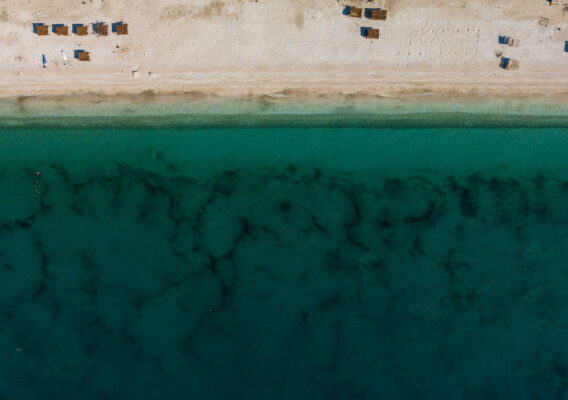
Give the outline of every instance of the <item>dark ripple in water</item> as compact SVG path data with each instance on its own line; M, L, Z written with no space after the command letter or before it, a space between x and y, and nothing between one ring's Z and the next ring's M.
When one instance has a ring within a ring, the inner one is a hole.
M186 177L170 165L170 174L153 172L138 164L117 164L112 172L100 170L78 174L67 163L45 162L38 176L33 169L17 169L0 176L0 283L1 346L0 399L90 399L199 398L203 399L284 398L342 399L561 398L568 395L567 321L568 285L568 182L537 172L523 176L479 172L460 177L447 173L411 177L338 174L314 167L294 165L223 171L206 179Z

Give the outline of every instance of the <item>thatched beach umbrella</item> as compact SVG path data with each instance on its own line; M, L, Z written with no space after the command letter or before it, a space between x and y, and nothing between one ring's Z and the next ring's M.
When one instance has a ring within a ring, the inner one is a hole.
M385 10L378 8L366 8L365 11L365 17L372 20L386 20L387 18L387 10Z
M124 24L121 20L120 22L116 22L112 24L112 32L117 34L118 35L127 35L128 33L128 24Z
M518 70L520 66L518 60L515 60L511 59L508 64L506 68L508 70Z
M101 22L97 23L92 24L93 32L100 36L107 36L108 34L108 25Z
M56 34L59 36L67 36L68 34L68 26L62 25L56 27Z
M78 52L78 60L81 61L90 61L90 53L85 51L80 51L82 52Z
M73 33L74 33L79 36L84 36L88 35L88 27L83 25L84 24L73 24Z
M370 27L361 27L361 36L362 36L368 39L379 39L379 29L377 29Z
M367 32L367 38L370 39L379 39L379 29L369 29Z
M36 31L37 35L43 36L49 34L49 29L47 25L40 25L36 26Z
M343 13L344 15L357 18L361 18L362 16L362 12L363 12L362 8L355 7L351 6L345 6Z

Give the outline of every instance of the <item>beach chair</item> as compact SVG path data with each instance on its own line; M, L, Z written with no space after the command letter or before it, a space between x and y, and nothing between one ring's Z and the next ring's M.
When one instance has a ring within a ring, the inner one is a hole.
M549 23L549 19L548 18L540 17L538 21L538 24L542 26L547 27Z
M33 26L33 32L40 36L44 36L49 34L49 27L46 25L42 23L34 23Z
M568 41L565 41L564 51L567 52L568 52Z
M508 43L507 41L508 46L513 47L518 47L520 43L520 40L518 39L513 38L509 38Z
M387 10L385 10L378 8L366 8L364 14L366 18L373 20L386 20L387 18Z
M88 27L83 25L84 24L73 24L72 27L72 32L77 35L80 36L84 36L88 35Z
M349 6L345 6L342 14L350 17L361 18L362 16L362 12L363 10L361 8Z
M362 36L368 39L379 39L379 29L375 29L371 27L361 27L361 29L360 31Z
M507 36L501 35L499 35L498 39L498 43L501 44L508 44L508 43L511 38Z
M112 24L112 32L117 34L118 35L127 35L128 33L128 24L124 24L123 22L117 22Z

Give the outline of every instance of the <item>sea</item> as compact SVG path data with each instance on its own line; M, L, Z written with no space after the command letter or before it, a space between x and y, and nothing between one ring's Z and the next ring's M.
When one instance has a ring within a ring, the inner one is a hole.
M476 108L466 104L459 110L406 109L398 114L359 112L345 106L323 114L297 112L224 114L222 109L205 115L67 116L45 113L40 116L4 115L0 120L0 400L53 399L236 399L568 399L568 113L537 114L514 106L491 114L491 104Z

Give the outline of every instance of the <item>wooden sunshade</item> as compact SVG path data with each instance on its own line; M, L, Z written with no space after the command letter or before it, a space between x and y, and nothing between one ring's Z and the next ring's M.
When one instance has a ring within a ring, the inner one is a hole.
M372 9L368 15L368 18L374 20L386 20L387 18L387 10L377 9Z
M357 7L351 7L350 9L349 16L352 17L361 18L362 14L362 9Z
M120 25L116 25L116 31L117 35L127 35L128 33L128 24L118 24Z
M49 27L46 25L40 25L36 27L37 31L37 35L43 36L44 35L48 35L49 33Z
M379 39L379 29L368 29L367 32L367 38L370 39Z
M90 56L89 52L82 51L84 52L78 52L78 60L81 61L90 61Z
M76 34L79 36L83 36L88 35L88 27L86 26L77 26L76 29Z
M519 61L517 60L510 60L507 65L506 68L508 70L518 70L519 68Z
M60 36L63 35L63 36L67 36L68 34L68 27L66 26L60 26L56 27L56 34Z
M103 36L107 36L108 34L108 25L104 24L97 26L97 34Z

